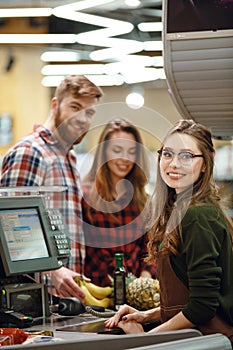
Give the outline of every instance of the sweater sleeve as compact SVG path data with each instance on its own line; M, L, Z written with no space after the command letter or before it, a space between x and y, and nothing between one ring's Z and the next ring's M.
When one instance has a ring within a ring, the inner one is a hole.
M182 230L183 240L182 254L187 268L187 274L188 286L190 293L190 299L183 311L184 316L196 325L201 324L206 322L214 316L219 305L219 298L222 272L222 268L219 263L219 259L225 231L221 224L221 221L217 220L217 213L205 207L197 207L189 209L183 221L183 226Z

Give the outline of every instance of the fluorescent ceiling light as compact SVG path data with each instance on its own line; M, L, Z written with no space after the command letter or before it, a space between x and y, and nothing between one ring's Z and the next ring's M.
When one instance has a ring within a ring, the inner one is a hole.
M144 50L147 51L162 51L163 49L163 42L158 40L159 41L145 41L144 44Z
M71 4L58 7L55 8L53 13L57 16L63 18L93 25L103 27L100 29L94 30L78 34L77 35L76 39L78 43L86 45L109 47L118 47L118 52L122 50L122 47L126 46L128 50L123 52L126 54L131 53L139 52L143 49L141 45L140 49L135 49L135 41L117 38L112 38L112 37L121 35L126 34L130 32L134 29L134 25L129 22L113 19L101 16L93 15L77 11L84 10L89 7L93 7L110 1L98 0L100 1L86 0L87 1L82 1ZM111 58L112 54L108 52L106 53L101 53L106 55Z
M160 79L161 73L159 69L153 68L146 68L138 70L136 72L132 70L133 71L125 72L125 74L123 76L126 83L131 84L136 83L149 81L153 81L159 79Z
M102 4L108 2L113 2L112 1L94 1L82 1L71 4L56 7L53 12L54 15L58 17L67 19L83 23L91 24L96 26L105 27L105 29L95 30L80 34L80 41L83 34L86 40L90 40L97 31L99 36L106 37L119 35L124 34L131 32L135 27L129 22L113 19L106 17L79 12L77 11L83 10L89 7L94 7ZM85 7L82 3L86 3Z
M104 34L104 29L101 29L100 35L110 36L111 35L117 35L127 33L132 31L134 27L130 22L127 22L109 18L101 16L93 15L80 12L75 12L65 13L62 11L58 11L56 8L56 12L54 9L54 15L55 15L60 18L63 18L83 23L91 24L97 26L109 28L113 31L108 33L110 34ZM94 31L88 31L90 32L86 32L87 35L92 32Z
M124 44L124 47L120 46L99 50L94 51L90 53L90 58L95 61L100 61L112 58L116 59L120 56L129 54L139 52L143 50L143 43L138 41L130 40L128 40L128 46Z
M108 47L119 45L127 45L132 40L128 39L112 38L112 36L120 35L125 34L133 30L130 23L130 28L126 29L126 27L122 30L120 31L114 27L110 28L96 30L77 34L76 39L78 43L89 45L106 46L104 47L110 46Z
M68 12L81 11L90 8L105 4L110 3L116 1L114 0L84 0L80 1L77 1L70 4L64 5L59 6L54 9L59 10L60 10L64 12Z
M61 81L66 77L64 76L47 76L49 77L44 77L41 82L42 86L49 87L55 87L59 85Z
M98 86L119 86L123 84L124 80L122 76L118 74L119 75L112 75L114 76L106 75L87 75L88 79ZM41 82L43 86L48 87L55 87L59 85L59 83L66 77L63 75L61 76L48 76L43 78Z
M97 30L99 31L92 32L91 31L92 35L86 33L80 34L79 33L76 37L77 42L82 44L86 44L88 42L89 45L99 46L110 47L110 48L117 47L119 50L127 48L130 46L134 46L140 44L142 48L142 43L138 41L134 40L126 39L110 38L106 36L102 36L97 34L102 30Z
M157 70L160 72L160 78L159 79L167 80L166 79L166 77L165 72L163 68Z
M77 52L67 51L46 51L42 53L41 57L40 57L43 62L73 62L78 61L81 59L81 55Z
M76 35L74 34L1 34L0 37L0 43L9 44L54 44L56 43L71 44L76 42Z
M52 76L70 75L74 74L81 75L93 75L96 77L97 75L104 76L106 81L106 76L114 76L119 78L119 75L125 77L128 84L130 78L132 84L132 78L135 82L139 81L142 82L143 80L148 81L147 75L151 73L150 80L159 79L164 79L164 75L165 74L161 75L161 70L153 68L150 70L140 63L141 62L136 63L137 69L135 72L135 63L133 63L132 57L128 55L122 62L118 62L106 64L58 64L46 65L42 68L41 72L43 75ZM151 60L147 62L154 66L153 61L154 57L147 57Z
M76 39L78 43L86 45L89 45L109 47L121 45L130 45L131 40L127 39L113 38L112 37L121 35L126 34L130 32L134 29L134 26L130 23L121 21L111 20L109 21L113 24L107 28L104 28L100 29L77 34ZM102 18L104 17L99 17Z
M107 49L97 50L90 55L90 58L94 60L102 60L114 58L117 59L117 56L122 55L132 54L146 50L159 50L162 48L151 46L152 42L143 43L138 41L128 39L114 38L113 37L125 34L131 32L134 28L133 24L129 22L88 14L81 11L115 1L113 0L84 0L77 2L77 1L70 4L55 7L54 9L48 8L27 8L29 9L22 8L16 9L18 12L9 12L14 9L2 9L2 18L4 15L25 16L40 16L44 15L48 16L52 14L58 17L98 26L103 27L100 29L86 32L75 35L76 34L2 34L0 37L0 43L9 44L57 44L72 44L76 42L81 44L107 47ZM135 0L131 0L130 3L135 5Z
M119 74L115 75L87 75L88 79L98 86L119 86L124 84L124 81L123 77Z
M153 57L144 55L127 55L125 56L120 56L120 62L118 63L129 64L132 66L134 64L136 64L145 66L149 66L152 65L153 61Z
M104 65L102 64L72 64L56 65L52 64L54 65L46 65L42 68L41 73L44 75L73 75L71 74L77 75L88 74L103 74L104 72Z
M104 69L105 73L108 74L112 74L121 73L126 71L129 69L131 70L135 66L144 68L145 66L149 66L153 65L153 57L146 56L142 56L130 55L123 58L118 62L109 63L105 64Z
M146 22L138 24L138 29L143 32L162 32L163 28L163 26L162 22Z
M15 17L47 17L52 15L53 11L51 8L17 8L1 9L0 7L0 18Z
M133 55L129 55L124 57L123 57L117 62L110 63L106 63L104 67L104 70L106 74L113 74L126 72L130 70L135 70L135 66L139 69L152 66L162 67L163 65L163 58L161 57L156 57Z
M102 28L78 34L4 34L0 35L0 43L7 44L73 44L77 42L81 44L106 47L104 49L96 50L90 54L90 58L94 60L101 60L114 59L123 62L117 62L110 65L106 64L91 64L83 65L79 64L65 65L47 65L42 70L42 74L48 75L43 82L43 86L57 86L64 77L69 74L84 74L91 78L94 83L100 86L122 85L124 82L131 83L153 80L160 78L162 74L159 69L145 67L157 66L158 67L163 65L163 57L151 57L133 54L142 51L162 51L163 47L162 41L152 41L142 42L134 40L118 38L119 36L131 32L134 28L132 23L100 16L91 15L80 11L85 11L86 9L105 4L114 2L114 0L83 0L54 8L29 8L7 9L0 9L0 17L40 17L53 15L71 20L94 25ZM44 52L40 59L46 62L70 62L76 62L81 59L81 55L76 52L68 51L55 51L50 51ZM142 23L138 26L141 31L161 31L162 23ZM132 6L140 5L140 1L135 0L131 0L128 6ZM138 66L136 73L134 68L136 64ZM49 79L54 79L52 84Z
M141 1L139 0L125 0L125 3L127 6L136 8L140 6L141 5Z
M164 69L147 68L141 69L136 71L132 69L130 70L126 70L120 74L116 73L111 75L103 74L85 74L88 78L90 80L94 83L99 86L119 86L125 83L130 84L139 83L161 79L166 79ZM60 75L51 75L44 77L42 81L42 85L48 87L54 87L58 85L64 78L68 74L64 74Z
M152 66L157 67L163 67L164 65L164 58L161 56L154 56L152 59Z

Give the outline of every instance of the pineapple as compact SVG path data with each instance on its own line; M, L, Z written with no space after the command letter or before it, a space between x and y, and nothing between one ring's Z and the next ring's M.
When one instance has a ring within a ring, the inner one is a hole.
M126 297L127 303L131 306L136 308L139 310L147 310L156 307L160 305L160 293L159 282L157 279L149 278L145 278L139 277L141 278L136 278L131 282L128 285L126 289Z

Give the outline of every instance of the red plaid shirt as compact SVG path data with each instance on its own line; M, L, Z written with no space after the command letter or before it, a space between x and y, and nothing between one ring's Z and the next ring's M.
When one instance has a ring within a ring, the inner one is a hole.
M127 206L127 194L120 201L123 209L113 214L102 212L90 207L86 200L82 198L83 220L83 225L86 245L85 272L85 276L91 278L92 282L101 286L109 285L110 281L108 278L108 274L113 277L113 272L115 268L115 253L122 252L124 255L124 265L128 273L130 272L139 278L141 271L145 270L149 271L155 279L155 265L147 265L144 260L147 252L147 235L143 227L143 221L137 203L133 199ZM86 194L86 189L84 189Z
M42 126L36 125L33 132L21 140L9 150L5 156L2 164L1 185L6 187L23 186L67 186L65 192L51 193L49 203L51 207L59 208L68 226L69 236L71 240L72 252L68 265L72 269L78 272L82 272L80 265L83 258L84 261L84 254L82 254L82 260L80 254L80 243L84 244L84 236L81 224L82 213L81 212L81 197L79 171L77 171L75 154L73 150L65 151L57 141L53 137L49 131Z

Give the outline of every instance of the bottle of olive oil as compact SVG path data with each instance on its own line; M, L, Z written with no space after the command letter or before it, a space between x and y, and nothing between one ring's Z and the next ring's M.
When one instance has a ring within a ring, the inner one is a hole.
M116 266L114 272L114 306L116 310L118 310L121 304L122 306L126 301L126 286L125 282L126 276L126 272L125 268L123 264L123 260L124 256L123 253L116 253L115 256Z

